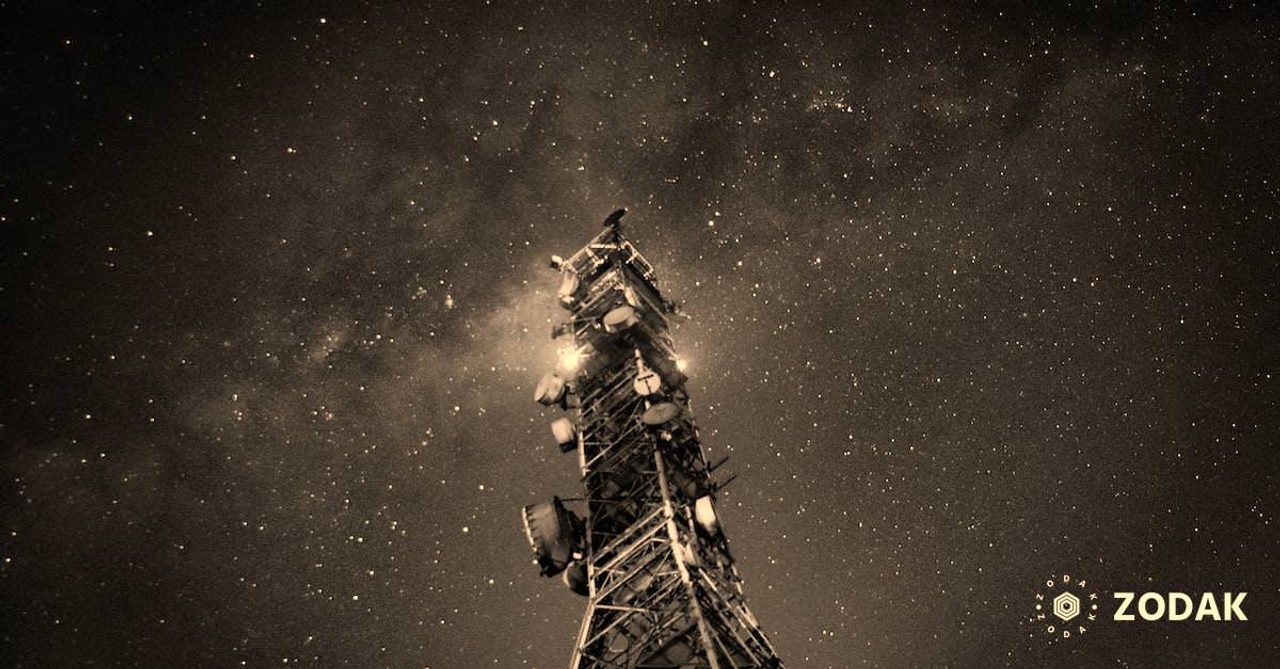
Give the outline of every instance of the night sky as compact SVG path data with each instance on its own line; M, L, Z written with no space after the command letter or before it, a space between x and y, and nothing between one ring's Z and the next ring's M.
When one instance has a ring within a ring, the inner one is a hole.
M627 206L626 231L656 267L660 287L692 317L676 330L706 451L738 476L719 503L752 610L789 667L1272 665L1280 660L1280 402L1278 185L1280 20L1257 7L1105 11L1078 4L1045 14L1009 5L674 5L217 3L191 11L163 3L1 3L0 284L1 655L5 665L566 667L586 601L538 574L519 524L520 506L581 492L575 456L559 454L531 390L556 357L548 325L561 317L547 256L575 252L613 209ZM1046 578L1065 572L1109 591L1248 591L1246 623L1099 621L1082 637L1055 641L1028 619Z

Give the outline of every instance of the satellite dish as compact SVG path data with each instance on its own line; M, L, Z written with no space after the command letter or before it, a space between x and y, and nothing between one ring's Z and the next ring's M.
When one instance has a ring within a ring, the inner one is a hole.
M613 333L620 332L629 328L636 324L639 321L634 308L628 305L615 308L604 315L602 323L606 332Z
M551 406L560 402L564 397L566 390L566 384L564 378L554 372L548 372L541 379L537 385L534 396L535 401L547 406Z
M563 417L552 422L550 426L554 437L562 452L567 452L573 449L576 444L576 429L572 421L569 418Z
M565 507L559 498L555 497L552 501L524 507L522 517L526 537L535 555L535 559L543 576L554 576L562 571L581 554L583 527L582 521Z
M641 361L638 366L638 372L635 380L633 384L633 388L638 395L647 396L657 392L661 389L662 382L658 374L646 366Z
M572 561L563 573L562 577L563 581L570 591L581 596L587 596L589 592L588 577L586 565L579 561Z
M653 426L658 426L666 423L680 416L682 412L681 408L676 404L669 402L662 402L649 407L644 413L641 419L646 425Z

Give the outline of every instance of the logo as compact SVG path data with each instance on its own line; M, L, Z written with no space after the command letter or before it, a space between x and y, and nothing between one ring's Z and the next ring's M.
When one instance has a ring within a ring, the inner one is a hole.
M1123 623L1143 622L1150 623L1176 622L1217 623L1249 621L1242 606L1248 593L1243 591L1189 593L1183 592L1153 592L1115 591L1111 593L1112 602L1102 611L1102 601L1087 580L1064 573L1046 579L1034 597L1033 610L1030 620L1038 629L1032 635L1046 636L1052 641L1064 641L1082 637L1101 618ZM1133 628L1130 624L1120 628Z
M1041 627L1043 632L1054 639L1067 640L1084 634L1098 617L1098 594L1088 589L1088 581L1074 578L1069 574L1047 578L1042 590L1035 595L1034 612L1030 620Z
M1199 595L1199 604L1193 606L1194 598L1190 595L1180 592L1163 593L1147 592L1139 596L1133 592L1115 592L1114 597L1120 601L1112 619L1123 622L1132 622L1136 618L1131 608L1136 608L1139 618L1146 621L1189 621L1194 614L1194 621L1248 621L1241 607L1247 592L1232 593L1228 592L1222 593L1219 607L1217 593L1206 592ZM1136 597L1137 605L1132 607Z
M1069 592L1065 592L1054 598L1053 605L1053 612L1057 616L1064 622L1068 622L1078 615L1080 602L1077 596Z

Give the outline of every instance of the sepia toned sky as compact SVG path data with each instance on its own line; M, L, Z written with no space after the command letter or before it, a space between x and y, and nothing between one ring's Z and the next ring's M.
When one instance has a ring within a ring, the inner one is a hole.
M576 251L614 208L627 207L626 231L656 267L660 288L692 317L675 331L706 451L738 476L719 503L752 611L789 667L1269 665L1278 657L1277 379L1277 19L1259 7L1131 10L923 4L627 3L230 3L187 9L160 2L0 6L10 36L0 48L0 235L0 474L0 594L7 665L565 667L586 601L538 574L518 523L520 506L580 492L575 457L558 453L532 387L556 356L547 331L560 314L546 257ZM1064 573L1110 591L1247 591L1248 623L1097 623L1077 638L1056 641L1030 618L1046 580Z

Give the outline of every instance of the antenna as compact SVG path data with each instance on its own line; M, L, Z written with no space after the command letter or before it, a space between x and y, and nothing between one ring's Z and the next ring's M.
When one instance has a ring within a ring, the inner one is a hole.
M653 267L618 230L625 209L617 209L604 220L606 230L566 260L553 256L552 267L560 272L559 302L572 316L553 330L553 338L573 336L562 351L560 367L544 376L535 391L536 401L568 412L550 425L556 444L564 452L576 451L585 487L585 518L566 509L559 498L523 510L525 532L543 576L561 575L569 589L588 598L570 669L630 669L639 667L782 668L782 663L747 607L741 582L715 507L715 494L734 478L717 485L710 476L725 460L709 465L703 454L686 384L667 320L677 316L673 302L663 298L654 281Z
M604 221L603 226L609 228L616 230L620 228L621 224L621 219L626 213L626 208L619 208L610 214Z

